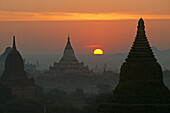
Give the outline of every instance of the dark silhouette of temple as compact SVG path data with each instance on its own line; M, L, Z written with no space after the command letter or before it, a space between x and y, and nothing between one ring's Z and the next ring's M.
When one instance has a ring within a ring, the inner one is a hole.
M3 53L1 54L0 59L0 76L1 76L5 68L5 62L8 55L11 51L11 47L7 47ZM36 70L36 65L28 62L26 62L25 58L24 61L24 70L27 72L35 72Z
M36 70L36 64L31 63L27 62L26 61L24 58L24 70L27 72L35 72Z
M12 89L12 93L22 97L34 99L40 97L42 94L42 89L38 86L36 85L34 80L33 78L29 78L24 70L24 63L21 55L17 49L15 43L15 36L13 36L13 46L10 52L7 56L5 63L5 69L0 79L0 82Z
M99 108L99 113L169 113L170 111L170 92L168 88L164 85L163 80L163 76L161 67L154 56L146 36L145 33L145 28L143 19L141 18L138 23L138 27L137 34L132 47L126 60L121 67L120 74L120 78L118 86L114 90L112 95L110 96L105 104L101 104Z
M90 70L89 70L88 66L84 66L84 62L79 63L76 57L75 56L74 51L71 45L69 36L68 35L68 40L65 48L64 51L63 55L60 61L59 62L59 63L54 62L54 65L52 66L50 66L48 73L50 73L56 75L62 75L70 73L76 73L80 75L93 75L93 72Z

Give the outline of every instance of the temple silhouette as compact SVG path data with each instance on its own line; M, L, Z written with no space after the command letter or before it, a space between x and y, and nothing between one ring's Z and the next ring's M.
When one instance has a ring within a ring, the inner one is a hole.
M89 70L88 66L86 66L85 67L84 62L82 62L80 63L75 56L74 51L71 45L70 41L70 37L68 35L68 40L66 46L64 50L63 56L62 57L58 63L54 62L54 65L49 67L49 69L48 73L55 75L63 75L72 73L76 73L80 75L93 75L93 71Z
M13 36L13 46L5 61L5 70L4 70L2 75L0 79L0 82L9 87L10 88L11 88L13 94L18 95L18 96L27 98L34 99L41 97L42 93L42 89L38 86L36 85L34 80L33 78L29 78L24 70L24 62L21 55L17 49L16 47L15 40L15 36Z
M170 92L168 88L164 85L163 80L163 76L161 67L157 61L153 53L145 33L145 28L143 19L141 18L138 23L137 32L133 45L126 60L121 67L119 84L118 85L113 92L113 94L108 98L106 103L100 105L99 108L99 113L169 113L170 109Z

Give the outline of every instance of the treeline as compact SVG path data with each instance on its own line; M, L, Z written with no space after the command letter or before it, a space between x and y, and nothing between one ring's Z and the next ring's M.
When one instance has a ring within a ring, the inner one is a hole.
M38 100L33 100L22 98L12 94L11 89L1 84L0 85L0 113L42 113L43 111L43 106L42 101L44 101L40 99Z
M44 109L46 112L47 113L96 113L98 109L98 105L101 103L105 102L111 93L112 92L107 92L99 94L92 94L86 93L81 89L77 89L73 92L68 94L67 92L58 90L56 89L52 89L46 93L47 94L38 100L33 100L22 98L12 94L11 89L10 89L5 86L1 84L0 85L0 113L44 113ZM100 83L99 87L101 85Z

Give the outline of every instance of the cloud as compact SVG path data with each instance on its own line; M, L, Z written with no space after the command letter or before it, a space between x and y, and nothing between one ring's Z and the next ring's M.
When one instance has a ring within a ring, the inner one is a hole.
M147 19L170 19L170 15L138 15L132 14L114 13L72 13L54 12L16 12L0 11L0 21L66 21L83 20L113 20L130 19L138 19L142 17L142 18Z
M85 45L87 46L83 46L83 48L98 48L102 46L99 45Z

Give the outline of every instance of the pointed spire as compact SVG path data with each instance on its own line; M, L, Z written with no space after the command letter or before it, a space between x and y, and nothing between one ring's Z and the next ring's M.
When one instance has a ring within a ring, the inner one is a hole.
M16 47L15 38L15 34L13 37L13 45L12 49L15 49L16 51Z
M70 37L68 32L68 40L70 40Z
M140 18L140 20L138 22L138 26L144 26L144 22L142 18Z
M62 62L69 61L67 62L73 61L78 62L78 61L75 56L74 53L74 51L72 47L70 42L70 38L68 34L68 38L66 46L64 50L63 56L61 60L59 61Z
M156 60L153 53L147 38L145 34L145 29L144 22L142 18L140 18L140 20L138 22L138 27L137 34L134 41L133 46L132 46L127 59L125 60L128 62L149 62L156 61Z
M68 40L67 44L70 44L70 38L68 33Z
M137 36L146 36L145 33L145 29L144 22L142 18L140 18L140 20L138 22L138 27L136 28L138 28L137 32Z
M72 49L72 47L70 41L70 37L68 33L68 37L67 44L65 48L66 49Z

